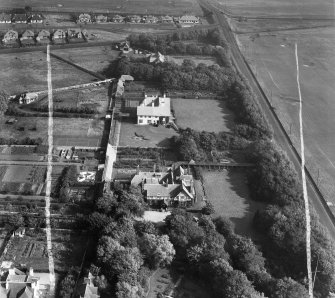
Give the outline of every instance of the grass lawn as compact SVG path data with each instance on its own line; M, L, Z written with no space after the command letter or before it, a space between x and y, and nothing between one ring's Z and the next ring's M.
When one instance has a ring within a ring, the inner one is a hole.
M155 127L150 125L138 125L129 121L130 122L122 121L119 146L140 147L171 147L171 138L177 134L177 132L171 128L169 129L162 126Z
M106 0L100 0L98 5L93 0L74 0L70 1L56 2L53 0L27 0L24 5L28 5L37 10L41 9L58 12L75 11L80 12L87 11L92 12L96 11L107 12L105 11L124 13L141 13L146 14L150 13L163 14L173 14L178 15L186 13L193 13L198 15L202 15L201 9L197 1L193 0L165 1L167 0L132 0L128 1L116 0L112 1ZM12 8L22 7L22 3L21 0L1 0L1 7ZM62 7L57 7L58 3L62 4Z
M172 56L168 56L167 58L169 62L173 62L179 65L183 65L182 64L185 59L188 59L194 61L197 65L201 63L205 64L206 66L210 66L218 63L216 61L214 57L208 56L209 57L203 56L186 56L184 55L180 56L174 55Z
M71 49L64 49L52 51L57 55L82 67L89 70L96 72L100 72L110 64L114 60L119 57L120 51L113 50L111 46L103 46L99 47L90 47ZM98 36L102 34L98 33L91 33L96 34L99 40ZM108 34L108 32L104 32L104 34Z
M16 94L27 91L36 91L47 90L47 69L46 54L41 52L32 52L30 53L22 53L4 54L0 56L1 73L0 74L0 86L1 90L5 90L11 94ZM52 70L52 84L53 88L64 87L93 81L95 78L90 75L75 68L63 62L52 58L51 60Z
M53 118L53 127L54 145L73 146L85 146L83 145L90 146L99 143L104 133L104 121L99 119L73 118ZM44 143L47 144L48 117L15 117L19 121L12 125L5 124L6 121L12 117L5 116L5 117L0 118L0 127L5 128L0 131L0 137L9 138L13 137L19 139L27 137L34 138L42 138ZM19 127L24 127L25 131L19 131ZM31 129L36 128L36 131Z
M213 217L223 216L228 217L235 224L235 232L247 236L255 236L252 227L252 222L254 214L257 210L263 208L264 204L250 200L248 185L247 187L245 174L240 170L236 170L212 171L202 170L202 174L206 197L208 201L214 205L216 211Z
M215 100L216 99L210 100L192 99L174 98L172 101L173 109L175 113L176 121L177 125L182 128L186 128L188 127L200 131L218 132L225 131L230 131L230 127L234 119L232 112L226 107L223 101Z

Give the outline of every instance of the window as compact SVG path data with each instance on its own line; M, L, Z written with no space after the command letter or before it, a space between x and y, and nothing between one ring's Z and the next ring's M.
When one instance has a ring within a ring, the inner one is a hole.
M146 121L149 123L147 124L151 124L151 120Z
M142 125L143 121L142 119L141 119L139 119L139 123L141 123Z

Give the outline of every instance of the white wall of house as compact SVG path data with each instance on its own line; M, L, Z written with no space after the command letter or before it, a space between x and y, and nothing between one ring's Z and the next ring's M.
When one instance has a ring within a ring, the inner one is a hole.
M159 117L155 116L139 116L137 117L138 119L138 123L136 124L142 125L155 124L159 122Z

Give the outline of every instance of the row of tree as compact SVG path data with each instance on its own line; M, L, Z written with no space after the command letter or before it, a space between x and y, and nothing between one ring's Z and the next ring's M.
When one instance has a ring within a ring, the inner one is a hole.
M69 113L86 114L92 114L96 113L96 110L93 108L86 106L73 107L63 106L55 106L53 110L55 112ZM49 109L48 105L41 105L34 107L33 110L41 112L48 112L49 110Z
M271 264L271 270L274 274L279 276L284 274L293 278L301 283L305 283L306 273L306 244L305 233L306 229L305 222L304 201L302 195L301 183L293 166L286 155L272 142L268 140L256 143L251 146L249 155L250 161L256 163L256 170L248 175L249 184L253 199L267 203L267 207L262 211L257 212L254 219L254 224L257 230L267 237L263 244L263 250L268 260ZM328 231L322 226L312 207L311 230L312 267L313 271L317 270L314 287L315 297L327 297L330 291L335 292L335 246L329 235Z
M274 278L267 270L265 264L265 260L260 251L250 239L237 235L233 232L232 223L227 219L220 217L213 222L210 216L202 215L196 223L192 215L184 211L175 209L167 219L167 223L166 230L177 252L177 259L186 261L187 274L194 277L206 290L213 297L225 297L229 298L238 297L264 297L260 295L263 293L268 297L275 298L290 297L291 298L306 297L307 293L306 289L301 285L289 278Z
M242 150L248 147L250 142L246 139L242 137L236 136L230 133L224 132L217 133L204 131L200 132L188 128L186 129L180 129L180 134L174 137L173 140L177 152L181 160L190 161L190 160L199 161L211 160L211 152L217 150L221 151L228 150Z
M196 65L194 61L185 59L182 66L172 62L168 62L157 64L151 64L145 59L134 59L127 57L123 57L119 61L115 69L117 77L123 74L128 74L133 76L135 80L159 82L165 90L184 90L201 91L208 90L214 92L224 92L233 85L236 79L236 76L232 69L228 67L221 67L218 65L207 66L202 63Z
M196 28L191 30L182 30L172 33L156 35L150 33L132 34L128 37L131 46L147 50L154 52L158 51L164 54L172 54L174 53L183 54L182 50L180 51L176 45L177 43L181 48L188 47L183 43L178 43L178 41L182 41L191 40L198 41L206 44L210 44L216 46L218 45L224 48L228 54L228 45L224 37L220 33L218 29L212 29Z

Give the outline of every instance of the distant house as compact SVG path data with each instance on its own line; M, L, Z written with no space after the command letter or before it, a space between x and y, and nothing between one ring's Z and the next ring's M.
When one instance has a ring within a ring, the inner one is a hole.
M169 122L172 118L170 106L170 98L165 97L165 95L162 97L153 96L149 96L145 95L145 97L141 104L137 108L137 124L141 125L154 124L165 124Z
M27 18L26 14L14 14L13 19L12 17L12 22L15 23L27 23Z
M127 16L127 22L134 23L140 23L142 19L140 16L136 15L129 15L131 16Z
M26 30L22 35L22 37L20 39L21 45L24 46L34 45L35 44L34 37L34 32L31 30Z
M107 21L107 16L105 15L101 15L103 14L95 16L95 22L98 23L107 23L108 19Z
M25 273L15 268L10 268L2 275L5 279L5 282L1 283L0 288L0 297L17 298L36 298L40 297L39 293L40 289L39 284L39 277L34 276L33 268L30 268L28 273Z
M18 32L13 30L9 30L4 36L4 39L3 37L2 41L5 45L14 44L12 43L17 43L18 39Z
M57 29L53 34L52 39L54 43L65 43L66 41L66 33L65 31L61 29Z
M30 18L29 19L30 23L43 23L44 18L43 17L41 14L32 14Z
M78 23L84 24L91 23L92 19L91 21L91 15L84 13L82 14L80 14L77 20L77 24Z
M111 17L111 21L114 23L123 23L125 20L126 19L122 16L118 15L115 15Z
M167 207L189 207L194 203L196 198L195 195L193 176L185 169L179 166L170 168L167 172L140 172L134 176L131 182L131 186L141 186L147 202L149 206L158 208Z
M148 55L147 58L148 56L149 63L153 63L156 64L160 63L164 63L165 61L166 60L164 55L163 55L159 52L155 53L153 53Z
M36 93L30 92L32 93L27 92L29 93L24 93L20 94L18 98L19 102L19 104L29 104L37 100L38 98L38 94Z
M185 15L183 16L178 19L178 23L186 25L199 24L200 21L198 17L190 15Z
M71 28L67 30L67 37L69 42L80 42L84 41L83 35L80 29L78 28Z
M13 234L15 235L13 236L22 237L25 235L25 228L23 227L19 227L19 228L15 230Z
M79 280L78 285L78 293L80 298L99 298L100 296L98 293L98 287L94 286L93 281L94 281L94 277L93 276L89 271L88 276L89 277L85 277Z
M118 49L124 53L129 53L131 50L132 52L132 50L129 43L127 42L129 41L126 41L122 42L120 44L116 45L116 49Z
M11 19L12 19L10 14L2 13L0 15L0 23L11 23Z
M168 16L161 16L159 20L161 23L174 23L173 17L166 15Z
M143 22L146 23L156 23L158 22L158 18L154 16L150 15L148 16L144 16L143 18Z
M36 40L37 42L42 44L46 44L50 43L50 32L48 30L42 29L38 34L36 38Z

